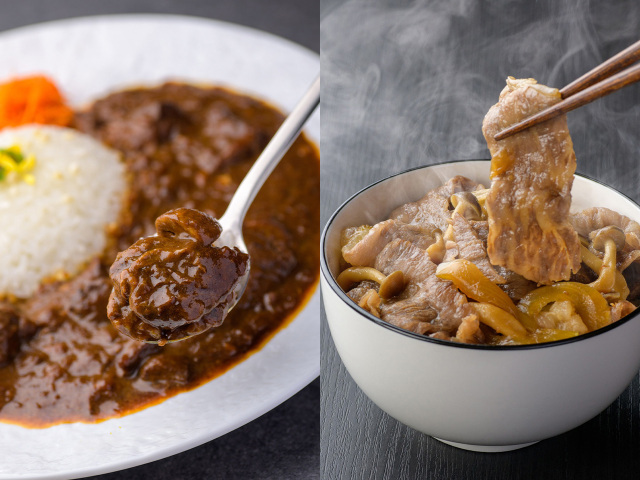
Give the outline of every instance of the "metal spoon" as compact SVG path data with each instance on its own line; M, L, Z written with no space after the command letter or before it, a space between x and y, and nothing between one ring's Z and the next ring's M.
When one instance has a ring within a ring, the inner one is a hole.
M266 180L275 168L299 134L303 126L316 108L320 101L320 79L319 74L308 90L279 128L238 187L224 214L218 221L222 228L222 233L214 245L218 247L224 246L237 247L242 253L248 253L242 232L242 226L245 216L255 197ZM227 313L236 305L248 284L249 268L246 273L236 286L227 303Z

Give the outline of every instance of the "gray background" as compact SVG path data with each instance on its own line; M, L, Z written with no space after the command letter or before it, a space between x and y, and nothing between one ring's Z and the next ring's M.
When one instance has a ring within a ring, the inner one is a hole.
M133 480L152 479L156 480L209 479L309 479L319 478L319 381L316 380L285 403L258 419L220 438L178 455L124 471L93 477L102 480L122 479ZM315 51L319 51L319 8L317 0L228 0L222 1L190 0L1 0L0 31L43 21L98 14L133 13L174 13L207 17L250 26L282 36Z
M550 86L561 87L640 38L640 3L636 1L605 1L377 0L321 0L322 132L322 222L347 198L368 184L406 168L456 159L490 158L481 131L482 118L495 102L507 76L533 77ZM321 475L333 479L502 479L640 478L640 385L637 379L603 414L571 432L518 451L499 454L479 454L456 449L406 427L385 414L362 393L346 371L337 354L323 317L321 371ZM578 172L598 178L639 201L640 119L640 83L568 114L568 120L578 161Z

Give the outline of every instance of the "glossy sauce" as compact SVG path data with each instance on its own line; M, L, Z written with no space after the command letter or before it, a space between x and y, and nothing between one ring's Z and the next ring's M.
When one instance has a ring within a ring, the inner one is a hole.
M8 346L0 354L0 421L38 427L73 421L93 422L129 413L201 384L217 376L258 347L267 338L293 314L317 282L319 261L319 156L315 147L303 137L299 138L266 183L249 211L243 228L251 260L249 283L241 300L222 325L190 339L162 347L137 342L118 333L105 314L111 286L107 272L118 251L124 250L139 238L154 234L154 220L166 211L180 207L194 208L220 218L239 183L282 121L283 115L259 101L218 88L206 89L169 83L158 88L119 92L95 103L89 111L76 114L75 126L123 152L131 180L131 190L121 224L113 231L113 241L103 258L93 260L81 274L69 281L46 285L31 299L13 304L6 302L0 308L0 343Z
M168 342L181 340L201 333L209 328L218 327L235 304L249 271L249 257L236 247L214 246L223 230L215 219L204 213L194 209L178 208L165 213L155 220L157 235L140 239L127 249L119 253L109 272L113 287L107 309L108 318L119 331L136 340L164 345Z

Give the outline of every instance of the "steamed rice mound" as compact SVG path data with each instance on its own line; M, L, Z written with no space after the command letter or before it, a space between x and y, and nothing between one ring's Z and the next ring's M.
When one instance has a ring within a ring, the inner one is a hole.
M35 155L35 164L31 172L35 181L31 184L20 177L10 176L0 181L0 295L10 294L22 298L31 296L45 279L75 275L90 260L103 252L107 244L107 231L117 220L121 212L126 186L125 168L118 153L104 146L92 138L71 129L46 126L25 126L0 131L0 149L18 145L24 156Z

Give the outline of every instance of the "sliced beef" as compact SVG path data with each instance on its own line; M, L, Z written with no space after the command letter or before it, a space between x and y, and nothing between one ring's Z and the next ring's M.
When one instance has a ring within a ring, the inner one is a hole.
M436 265L432 262L425 251L406 241L398 239L389 243L380 253L376 259L375 267L387 275L397 270L402 270L409 285L407 290L415 292L420 290L425 293L420 297L416 297L416 302L420 298L425 308L429 307L437 312L437 317L433 319L432 324L437 325L440 329L450 332L455 332L463 318L473 314L468 306L466 296L460 293L451 282L442 280L435 276ZM417 308L413 304L410 308Z
M405 223L420 225L425 225L429 224L434 225L443 232L447 229L449 219L451 215L449 198L455 193L464 192L462 191L470 192L485 188L481 185L463 176L456 176L440 187L430 191L422 198L415 202L406 204L397 208L391 213L390 218Z
M618 252L617 261L617 268L621 271L623 271L633 263L640 259L640 250L632 250L626 251Z
M522 276L503 267L497 266L496 270L500 276L504 278L504 282L499 285L503 291L508 294L511 299L516 303L533 290L537 288L537 284L527 279Z
M406 297L399 300L383 304L380 309L381 317L386 321L401 328L420 334L426 334L441 330L431 323L438 315L436 311L429 306L428 297L429 293L425 290L417 289L414 293Z
M640 300L640 263L633 263L622 273L630 289L630 292L627 298L627 300L638 304Z
M623 215L604 207L591 207L575 214L570 215L570 221L578 234L588 238L590 233L608 226L616 226L623 230L625 234L625 247L617 254L617 267L622 271L626 269L630 265L640 259L640 224ZM603 253L594 251L594 253L601 257Z
M588 284L594 281L598 278L598 275L594 272L587 266L583 263L579 271L571 275L570 281Z
M423 283L431 276L435 274L436 266L430 259L426 251L415 246L409 242L401 239L396 239L387 244L377 257L375 261L374 267L387 275L397 270L402 270L406 281L411 284Z
M486 253L485 246L469 222L460 214L454 213L452 217L452 222L453 232L459 252L459 257L470 261L478 267L485 276L495 283L502 283L506 280L499 275L489 261Z
M591 207L575 214L570 215L569 220L578 234L588 238L589 233L607 226L616 226L622 229L625 233L625 242L633 249L640 249L640 224L623 215L604 207Z
M475 232L479 239L481 239L485 247L486 252L486 246L489 230L488 221L484 220L467 220Z
M373 266L376 257L385 246L392 240L398 238L411 242L420 248L424 249L434 243L434 231L436 227L428 225L414 225L404 223L391 219L379 223L372 227L365 236L351 247L343 249L343 258L350 264L354 266Z
M473 344L484 343L484 335L480 327L480 322L477 315L469 315L463 319L456 333L455 340L460 342Z
M500 96L499 102L490 109L483 122L483 132L492 156L491 174L493 182L485 203L489 221L488 254L492 264L503 266L535 282L546 284L569 279L571 274L580 268L580 245L578 237L568 218L571 199L571 188L576 167L576 161L565 115L560 116L500 141L495 141L494 136L504 129L560 101L560 91L538 84L534 79L518 80L510 78Z
M347 296L352 299L355 303L359 303L365 294L371 289L378 290L379 285L375 282L371 281L362 281L356 285L347 292Z
M430 294L427 299L430 306L438 312L438 318L433 321L439 325L446 331L456 331L464 317L475 314L470 309L468 305L466 296L459 292L457 288L449 281L442 280L433 275L420 285Z
M370 299L372 291L376 292L379 284L369 281L362 281L346 293L348 296L362 308L392 324L404 329L420 334L430 333L439 329L430 323L437 316L437 312L428 306L425 297L428 293L414 287L407 288L400 297L394 299L390 302L383 303L372 308Z
M421 249L425 249L435 242L434 234L436 227L428 224L418 225L408 224L395 221L395 232L393 236L394 240L396 238L408 241Z

